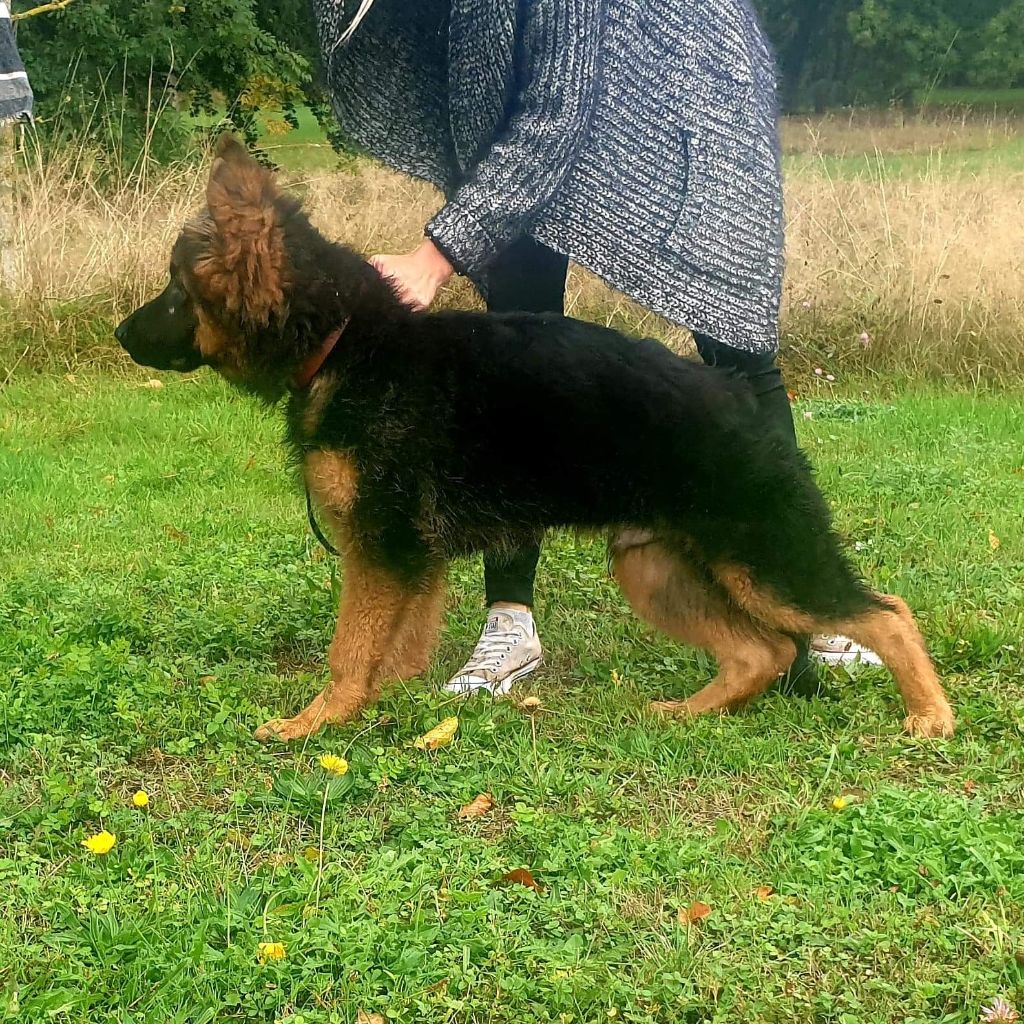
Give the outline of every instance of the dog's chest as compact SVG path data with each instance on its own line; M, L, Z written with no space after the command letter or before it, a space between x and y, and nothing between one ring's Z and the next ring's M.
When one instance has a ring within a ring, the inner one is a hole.
M358 473L351 459L345 453L319 450L306 453L303 468L307 485L317 505L325 511L338 516L346 516L355 500L358 487Z

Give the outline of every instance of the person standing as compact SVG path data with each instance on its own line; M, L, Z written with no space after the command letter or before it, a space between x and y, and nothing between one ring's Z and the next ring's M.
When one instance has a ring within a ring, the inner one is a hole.
M749 0L421 0L413 5L397 0L312 0L327 80L336 116L346 135L394 169L428 180L443 190L445 201L413 253L376 255L372 261L414 308L426 308L454 273L476 283L491 310L562 314L567 269L570 258L653 312L692 330L701 359L745 376L754 393L766 428L797 446L787 392L777 361L779 308L783 268L783 210L774 60ZM503 694L541 663L542 649L532 613L540 537L523 550L484 558L487 617L477 648L447 686L452 692ZM806 638L791 674L797 689L817 690ZM508 423L507 444L516 445L516 424Z

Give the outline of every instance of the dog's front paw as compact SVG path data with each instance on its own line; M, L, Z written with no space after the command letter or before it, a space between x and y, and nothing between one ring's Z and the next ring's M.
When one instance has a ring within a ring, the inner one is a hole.
M273 719L265 723L256 729L254 733L255 739L262 743L280 742L285 743L305 738L316 733L322 726L324 722L311 721L301 714L289 719Z
M261 742L290 742L312 736L326 725L344 723L356 717L368 701L369 695L365 693L353 694L330 686L316 697L309 705L292 718L270 720L255 730L254 737Z
M323 693L321 693L305 708L292 718L271 720L265 723L256 730L254 735L257 740L264 743L273 742L290 742L311 736L331 720Z

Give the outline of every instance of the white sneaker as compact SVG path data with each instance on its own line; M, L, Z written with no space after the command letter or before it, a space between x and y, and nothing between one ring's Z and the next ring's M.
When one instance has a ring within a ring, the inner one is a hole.
M809 657L826 664L848 667L853 667L860 664L883 665L882 661L876 653L845 636L837 635L820 635L810 638Z
M495 697L506 695L517 681L535 671L542 661L542 650L532 615L529 611L502 609L492 611L474 651L464 666L446 685L445 690L467 697L484 690Z

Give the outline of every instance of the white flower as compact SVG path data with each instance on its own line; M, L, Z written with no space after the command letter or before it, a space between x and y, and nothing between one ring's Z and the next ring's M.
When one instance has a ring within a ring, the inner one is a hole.
M1012 1005L1002 996L994 998L989 1006L982 1006L979 1019L986 1024L1011 1024L1019 1020L1020 1015Z

